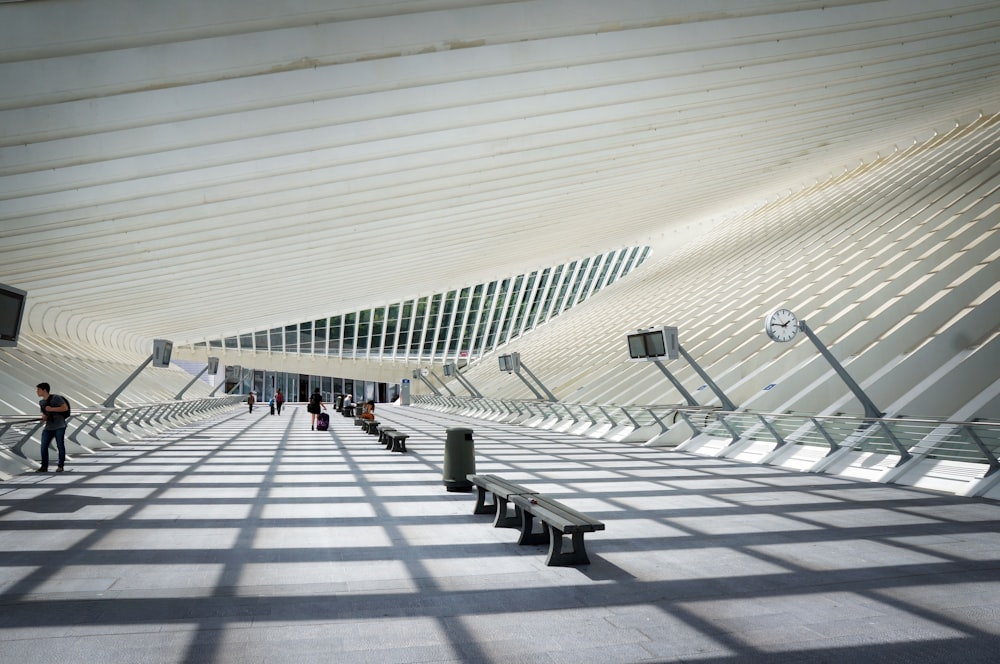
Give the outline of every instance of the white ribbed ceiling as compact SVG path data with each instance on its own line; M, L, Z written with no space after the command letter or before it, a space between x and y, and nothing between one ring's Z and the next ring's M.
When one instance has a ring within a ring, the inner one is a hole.
M35 0L0 4L0 281L30 291L30 330L106 342L135 343L153 336L193 341L409 298L636 244L668 245L709 219L981 111L1000 110L1000 3L966 0L861 2L552 0L535 2L323 0Z

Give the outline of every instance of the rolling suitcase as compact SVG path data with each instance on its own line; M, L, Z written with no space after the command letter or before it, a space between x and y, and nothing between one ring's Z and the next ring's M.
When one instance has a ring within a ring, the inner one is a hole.
M324 412L317 415L316 422L316 430L323 431L328 430L329 426L329 415Z

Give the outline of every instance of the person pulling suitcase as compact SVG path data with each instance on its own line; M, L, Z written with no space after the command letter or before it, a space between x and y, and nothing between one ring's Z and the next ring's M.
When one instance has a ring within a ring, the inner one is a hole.
M307 406L307 410L311 415L311 430L316 430L317 419L321 412L326 410L326 408L322 401L322 396L319 388L316 388L311 396ZM328 415L327 417L327 424L328 422Z

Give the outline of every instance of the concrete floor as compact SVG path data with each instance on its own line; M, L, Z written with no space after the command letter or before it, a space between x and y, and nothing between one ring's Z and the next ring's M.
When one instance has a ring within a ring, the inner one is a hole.
M333 413L331 432L311 432L304 408L291 405L281 417L241 411L71 460L66 474L24 475L0 485L0 662L190 663L595 662L996 662L1000 646L1000 504L973 500L470 420L412 408L382 405L377 417L410 434L407 455L387 452L349 420ZM607 530L587 537L590 566L546 568L544 546L517 546L515 530L492 528L489 517L472 515L473 494L445 492L441 472L446 427L473 428L478 473L492 472L537 489L605 521Z

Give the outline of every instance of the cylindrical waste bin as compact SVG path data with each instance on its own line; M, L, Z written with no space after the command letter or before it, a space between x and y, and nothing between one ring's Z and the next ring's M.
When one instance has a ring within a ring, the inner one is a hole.
M341 412L345 395L341 394L336 395L335 408L336 412Z
M473 433L472 429L462 428L447 428L446 435L443 469L443 483L448 491L471 491L473 485L466 477L470 474L475 474L475 463Z

